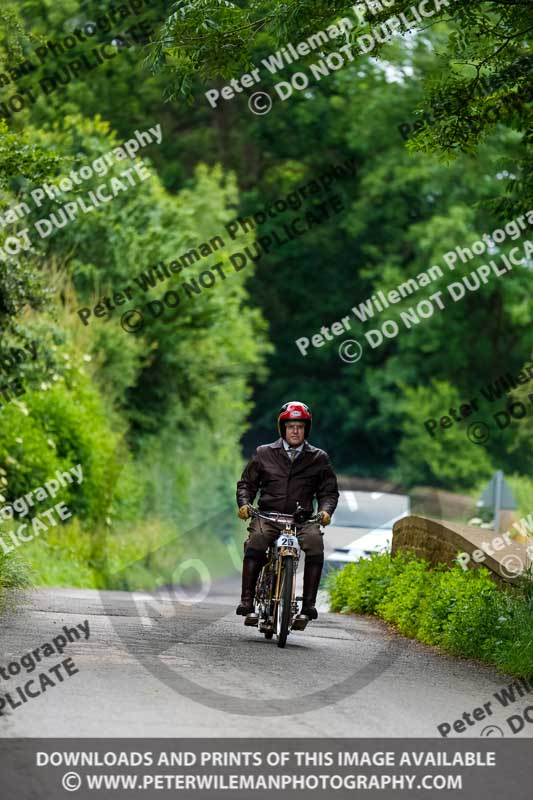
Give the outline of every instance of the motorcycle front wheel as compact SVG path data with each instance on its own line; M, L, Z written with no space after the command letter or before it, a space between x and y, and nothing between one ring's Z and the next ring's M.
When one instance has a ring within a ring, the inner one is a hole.
M291 613L292 595L294 571L294 563L293 559L289 557L283 558L280 586L280 592L276 615L276 634L278 647L285 647L288 634Z

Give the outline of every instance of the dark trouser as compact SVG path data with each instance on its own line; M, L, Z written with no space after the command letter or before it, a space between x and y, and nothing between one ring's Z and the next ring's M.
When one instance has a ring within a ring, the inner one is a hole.
M277 523L255 518L248 528L249 536L245 544L245 549L243 567L243 584L241 602L242 606L250 608L253 604L256 581L262 566L266 563L266 549L275 542L284 528L283 523ZM297 537L301 547L305 554L304 584L303 591L303 609L314 607L324 560L323 534L318 523L310 523L297 530ZM315 610L313 618L317 618Z
M245 558L266 553L267 548L276 541L284 527L282 523L269 522L265 520L254 518L248 528L249 536L245 544ZM310 523L297 530L297 537L301 547L306 555L306 559L311 556L323 556L324 551L323 536L318 523Z

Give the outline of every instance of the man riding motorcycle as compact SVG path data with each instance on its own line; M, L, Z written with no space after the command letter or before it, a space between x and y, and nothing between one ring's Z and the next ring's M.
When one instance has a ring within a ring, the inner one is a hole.
M307 440L311 429L312 415L307 405L297 400L283 404L278 416L278 429L280 437L276 442L258 447L237 484L238 516L243 520L251 518L251 506L259 490L260 496L258 506L262 514L294 514L298 502L307 513L306 519L313 515L313 501L316 496L318 504L318 520L321 525L328 525L337 505L339 496L336 477L327 453L309 444ZM257 579L266 561L266 550L278 537L283 524L254 518L250 525L243 562L241 602L235 613L244 616L254 613L254 601ZM305 555L302 615L317 620L316 598L324 561L323 535L318 523L309 523L302 526L298 534L300 545Z

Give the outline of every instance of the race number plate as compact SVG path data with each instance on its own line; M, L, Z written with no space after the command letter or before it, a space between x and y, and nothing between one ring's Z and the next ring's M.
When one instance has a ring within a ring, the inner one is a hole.
M278 548L287 547L291 547L299 550L300 546L297 537L293 535L287 534L281 534L277 540L276 545Z

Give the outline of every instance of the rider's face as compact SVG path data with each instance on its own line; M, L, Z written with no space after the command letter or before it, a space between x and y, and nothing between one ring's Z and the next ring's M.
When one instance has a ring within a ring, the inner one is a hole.
M286 435L286 440L291 447L298 447L304 441L305 433L305 424L302 422L288 422L285 427Z

